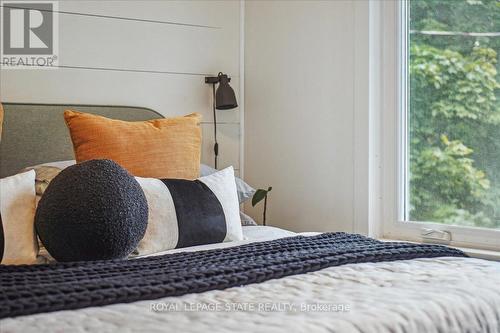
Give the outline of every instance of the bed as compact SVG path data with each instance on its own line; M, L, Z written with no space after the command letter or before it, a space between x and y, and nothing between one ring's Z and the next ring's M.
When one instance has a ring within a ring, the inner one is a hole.
M243 228L244 240L176 249L122 261L24 266L20 267L0 267L0 299L0 332L92 332L96 331L145 332L175 331L190 332L210 331L321 332L500 332L500 263L467 257L459 251L440 246L403 243L385 243L360 236L341 233L296 233L272 227L252 226ZM66 106L5 104L6 134L0 146L2 154L2 176L10 174L28 165L71 158L71 149L56 138L54 133L65 133L55 119ZM123 119L149 119L159 116L153 111L141 108L86 106L88 111ZM43 130L37 132L37 138L24 134L21 140L7 130L10 126L20 131L27 118L19 116L15 110L24 110L32 123ZM33 151L33 143L50 141L50 145L40 145ZM5 154L9 154L9 163L3 164ZM33 152L34 156L25 157L27 151Z

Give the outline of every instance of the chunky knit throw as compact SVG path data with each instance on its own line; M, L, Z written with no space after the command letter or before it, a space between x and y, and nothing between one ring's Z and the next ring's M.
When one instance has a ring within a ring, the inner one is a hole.
M309 237L297 236L270 241L254 243L234 247L204 251L180 253L130 260L112 260L60 263L46 265L16 266L0 266L0 318L12 317L39 313L156 299L164 297L181 295L250 284L297 274L302 274L333 266L355 263L388 261L449 256L466 256L461 251L438 245L426 245L397 242L382 242L355 234L337 233L327 233Z

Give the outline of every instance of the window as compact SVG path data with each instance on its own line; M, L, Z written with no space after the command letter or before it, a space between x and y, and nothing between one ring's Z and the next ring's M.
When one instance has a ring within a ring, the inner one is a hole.
M498 58L500 51L500 3L496 0L410 0L407 9L407 35L408 45L407 56L407 116L408 182L406 216L408 220L436 222L446 224L500 229L500 74Z
M403 0L383 4L384 56L387 64L395 64L394 75L384 73L384 110L388 110L383 121L387 129L397 123L396 133L384 133L383 144L386 155L383 162L385 185L391 207L385 207L384 216L384 237L422 240L430 231L437 230L433 237L457 245L500 249L500 3L496 0Z

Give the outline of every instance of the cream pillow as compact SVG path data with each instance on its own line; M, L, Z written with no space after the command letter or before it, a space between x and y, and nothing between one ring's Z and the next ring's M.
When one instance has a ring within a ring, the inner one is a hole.
M3 126L4 112L2 104L0 102L0 140L1 142L2 128Z
M38 245L34 226L35 204L35 171L32 170L27 172L22 173L6 178L0 179L0 264L32 264L37 263Z

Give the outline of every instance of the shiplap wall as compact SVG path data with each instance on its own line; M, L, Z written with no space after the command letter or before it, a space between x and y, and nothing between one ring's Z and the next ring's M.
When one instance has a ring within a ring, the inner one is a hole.
M202 159L208 165L213 165L213 126L211 86L204 83L204 75L216 75L220 70L232 76L231 85L240 99L240 26L240 1L59 1L59 11L77 13L102 15L200 25L204 27L170 24L164 24L59 13L59 65L96 68L174 72L180 74L161 74L136 72L81 69L0 69L0 99L6 102L94 104L139 106L151 108L166 116L182 115L197 111L203 115L203 142ZM218 111L220 152L219 163L221 168L232 164L236 170L240 170L240 109Z

